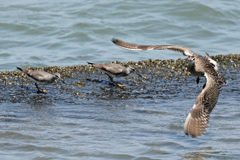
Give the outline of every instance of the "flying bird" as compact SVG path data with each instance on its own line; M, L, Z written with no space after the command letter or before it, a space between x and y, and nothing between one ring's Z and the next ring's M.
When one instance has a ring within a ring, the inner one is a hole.
M198 76L197 83L199 82L199 77L203 76L206 77L206 82L205 86L202 91L196 99L192 109L188 115L185 122L184 127L184 131L186 135L191 135L192 137L196 137L201 135L205 132L209 119L210 114L216 105L222 85L227 82L222 75L218 67L217 62L210 57L208 53L206 53L206 57L204 57L191 51L189 48L171 45L143 45L133 44L122 41L118 39L113 38L112 41L115 44L120 47L131 50L165 50L165 49L174 51L179 52L188 57L188 66L187 68L190 73L195 76ZM220 76L221 82L219 79Z

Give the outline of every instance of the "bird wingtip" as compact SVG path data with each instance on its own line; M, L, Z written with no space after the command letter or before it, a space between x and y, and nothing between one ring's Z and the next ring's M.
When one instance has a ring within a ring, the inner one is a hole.
M111 40L114 44L118 41L120 40L118 39L113 37Z

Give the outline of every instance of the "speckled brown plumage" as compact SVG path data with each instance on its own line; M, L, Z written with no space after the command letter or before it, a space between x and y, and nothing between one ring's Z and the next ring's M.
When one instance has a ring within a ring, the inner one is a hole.
M202 91L197 98L196 97L195 103L185 122L184 129L185 134L190 135L193 137L195 137L199 136L203 134L207 126L209 120L209 116L216 104L217 103L220 90L223 84L223 82L218 80L218 75L214 68L214 64L210 63L207 58L200 56L196 56L195 58L194 56L196 68L197 71L205 72L204 73L205 78L206 76L207 82L205 87Z

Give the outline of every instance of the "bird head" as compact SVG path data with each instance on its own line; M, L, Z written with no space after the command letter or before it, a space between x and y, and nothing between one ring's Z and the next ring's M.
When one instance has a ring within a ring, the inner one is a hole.
M59 73L55 73L53 74L55 79L60 80L64 83L65 83L63 79L60 78L60 74Z
M188 62L187 71L189 71L189 70L192 66L193 65L195 64L195 57L193 56L188 56Z
M136 69L131 66L128 67L130 71L130 73L134 73L143 78L146 78L137 72L136 70L134 70Z
M127 67L129 68L130 73L134 73L135 71L135 69L131 66Z

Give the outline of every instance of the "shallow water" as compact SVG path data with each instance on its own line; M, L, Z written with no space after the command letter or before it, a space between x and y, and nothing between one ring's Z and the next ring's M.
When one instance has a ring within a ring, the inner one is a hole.
M0 149L1 159L132 159L136 160L147 159L238 159L240 146L239 109L239 77L239 62L235 69L230 62L221 62L221 68L222 72L228 83L222 87L218 102L211 115L209 124L205 134L197 138L192 138L184 134L183 127L187 115L201 91L204 81L202 77L199 86L195 82L195 77L162 70L153 66L149 68L136 67L138 72L150 78L147 81L133 75L128 78L117 78L118 83L126 84L126 89L121 89L112 85L106 76L95 70L75 70L68 75L61 73L67 84L56 83L52 85L40 86L51 92L47 94L37 94L32 82L13 74L5 79L0 79ZM135 61L151 59L170 59L187 58L178 53L167 51L130 51L122 49L112 44L111 38L115 37L129 42L143 44L172 44L188 47L195 52L203 55L206 51L211 55L239 53L239 2L233 1L208 2L188 1L184 2L176 1L149 2L139 1L103 1L99 2L95 1L79 2L74 0L66 2L62 0L57 2L39 1L1 1L0 8L0 42L1 46L0 57L0 71L11 71L16 70L16 66L22 67L67 66L84 64L88 61L94 62L127 61ZM158 76L161 72L174 75L166 78L162 75ZM187 68L185 63L181 68Z
M107 1L79 1L73 0L69 2L64 0L54 2L44 1L26 1L3 1L0 5L0 42L1 46L0 57L3 61L0 64L0 71L11 70L16 70L15 66L26 67L61 66L78 65L86 64L87 61L96 62L109 62L115 60L127 62L128 60L137 61L149 59L173 59L184 58L181 54L169 51L152 51L146 52L130 51L124 50L112 44L111 40L113 37L121 39L128 42L144 44L170 44L188 47L195 52L203 55L206 51L211 55L239 53L240 28L240 14L238 1L228 1L224 0L216 2L202 1L201 2L192 0L181 2L175 0L154 2L144 1L125 1L119 0L111 2Z
M89 67L81 71L75 70L72 78L64 78L67 85L60 82L50 85L40 86L51 92L44 94L37 94L34 86L31 81L25 81L24 78L17 76L9 76L3 80L0 84L2 91L0 95L0 125L1 130L0 153L4 159L118 159L237 159L239 156L240 143L239 134L239 118L240 112L239 107L239 93L240 89L238 84L240 64L238 62L234 63L237 67L230 63L223 62L220 66L223 74L228 83L222 87L218 102L210 117L210 121L205 134L197 138L192 138L184 134L183 130L183 126L188 113L195 102L196 98L201 91L205 80L201 78L199 86L195 83L196 77L190 76L186 76L185 72L180 75L176 74L165 78L163 77L172 73L170 69L162 70L155 67L156 61L153 61L151 67L137 68L138 72L148 77L148 81L135 76L131 76L126 78L116 78L117 82L127 85L124 89L111 85L106 75L101 75L101 73ZM165 73L158 77L159 71ZM85 85L77 85L81 83Z

